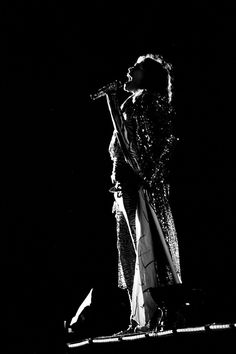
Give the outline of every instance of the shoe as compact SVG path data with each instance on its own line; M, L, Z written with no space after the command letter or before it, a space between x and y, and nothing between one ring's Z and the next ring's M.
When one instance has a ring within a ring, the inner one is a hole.
M148 324L144 326L139 326L138 324L135 328L134 332L137 333L146 333L151 331L149 323Z
M148 323L147 324L143 326L137 325L134 330L135 333L139 333L154 332L158 332L162 330L163 311L161 308L158 308L155 313L152 319L148 321Z
M153 317L150 322L150 327L152 331L157 332L161 331L163 328L164 310L159 307L158 307Z
M135 332L135 328L137 327L137 323L134 321L132 321L128 327L128 328L119 332L114 334L113 336L118 336L122 335L131 334Z

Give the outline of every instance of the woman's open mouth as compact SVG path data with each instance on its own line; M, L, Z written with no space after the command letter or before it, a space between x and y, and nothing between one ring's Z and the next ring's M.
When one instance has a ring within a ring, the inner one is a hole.
M132 81L132 76L128 73L127 75L128 81Z

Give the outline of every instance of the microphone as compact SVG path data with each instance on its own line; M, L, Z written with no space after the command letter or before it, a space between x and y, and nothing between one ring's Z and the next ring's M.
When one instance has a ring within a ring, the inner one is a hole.
M107 93L111 91L114 91L118 89L123 87L123 83L121 81L117 80L114 81L106 85L99 89L98 90L96 93L92 94L90 94L90 98L93 100L95 100L103 96Z

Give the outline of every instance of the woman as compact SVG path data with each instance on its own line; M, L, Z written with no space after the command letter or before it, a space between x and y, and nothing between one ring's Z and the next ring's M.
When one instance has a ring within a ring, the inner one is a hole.
M163 314L161 303L157 303L155 294L158 294L158 289L176 284L181 283L178 241L175 226L168 199L169 186L167 181L168 173L168 163L172 149L177 139L172 132L172 119L174 115L172 104L171 66L160 55L148 54L139 57L134 65L128 69L128 80L124 85L124 90L130 94L123 104L119 106L116 87L111 87L110 91L106 92L107 102L115 128L109 147L109 151L113 164L113 168L111 177L113 185L114 201L113 211L116 217L118 254L119 258L118 271L119 287L127 289L131 305L130 325L127 331L141 331L158 330Z

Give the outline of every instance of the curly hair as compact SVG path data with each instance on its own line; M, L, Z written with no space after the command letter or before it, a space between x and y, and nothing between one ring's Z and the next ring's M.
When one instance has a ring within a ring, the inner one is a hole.
M171 102L173 93L172 90L173 84L172 69L172 65L166 61L164 59L161 55L155 54L147 54L139 56L136 62L137 64L141 63L144 71L144 77L142 83L142 88L147 89L158 92L163 95L167 95L169 103Z

